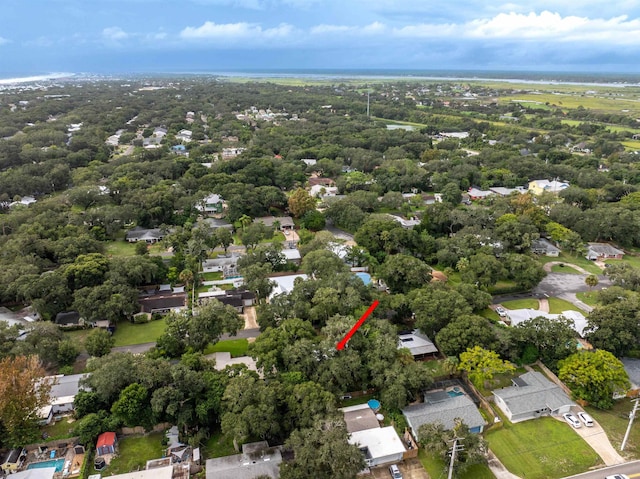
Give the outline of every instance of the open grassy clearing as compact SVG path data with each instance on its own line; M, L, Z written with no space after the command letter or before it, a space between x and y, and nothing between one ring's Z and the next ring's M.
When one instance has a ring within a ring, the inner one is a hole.
M605 260L604 262L607 264L620 264L618 263L623 262L627 263L636 268L640 268L640 257L638 256L626 254L627 255L623 256L622 260Z
M586 109L590 109L596 111L612 113L621 113L622 110L629 110L629 115L637 115L640 111L640 104L633 99L638 96L627 92L626 98L612 97L607 97L606 94L592 95L585 95L577 93L555 93L548 91L543 91L539 94L531 93L503 96L498 98L500 103L512 102L518 100L532 101L559 107L566 109L575 109L581 106ZM555 85L551 88L547 88L547 90L558 90ZM531 86L527 89L531 90Z
M629 399L622 399L615 402L611 410L601 410L588 406L585 409L604 429L613 447L619 451L629 420L629 414L634 406ZM629 459L640 459L640 428L633 426L628 441L622 454Z
M218 431L208 439L204 447L204 455L205 459L215 458L237 454L234 448L232 439L224 437L221 432Z
M548 479L568 476L582 472L602 463L600 458L582 438L565 423L549 417L545 417L514 424L504 421L502 426L488 431L485 435L491 449L506 467L509 471L518 476L529 479Z
M204 352L205 355L210 354L217 352L230 352L232 357L238 357L246 355L249 343L247 339L239 338L241 339L224 340L212 345L207 346Z
M109 256L135 256L135 243L131 243L121 240L117 240L104 243L106 247L105 254ZM159 243L148 246L149 255L158 255L166 251Z
M584 273L582 273L568 265L561 263L563 264L553 265L551 269L551 272L556 273L573 274L580 275Z
M441 458L429 453L423 449L420 448L418 458L425 469L431 478L435 478L446 477L447 473L448 464ZM470 466L463 474L454 476L459 479L494 479L495 477L487 465L481 464Z
M84 350L84 346L85 340L92 330L93 329L82 329L80 330L68 331L64 331L63 334L64 339L71 339L76 346L82 350Z
M200 275L204 281L211 281L222 280L223 276L222 272L209 272L205 273L200 273Z
M529 298L521 299L508 301L501 303L505 308L512 309L538 309L539 303L537 299Z
M591 291L587 292L580 292L576 293L576 297L581 301L588 305L593 306L595 306L599 304L597 292Z
M163 318L158 320L153 320L147 323L138 324L134 324L127 321L118 323L114 335L113 335L115 342L114 346L124 346L154 342L162 335L166 327L166 323Z
M622 141L621 144L624 145L627 150L633 151L640 150L640 141L634 140L625 140L627 141Z
M602 274L602 269L595 265L593 261L590 261L585 258L581 256L572 256L565 252L561 252L558 257L554 257L540 256L537 260L543 265L550 262L562 262L571 265L571 264L579 266L587 271L592 274Z
M163 433L153 433L148 435L127 437L120 440L118 447L118 455L112 460L110 465L101 473L103 477L109 475L126 473L132 471L145 469L147 460L161 458L163 455L163 447L161 443L162 439Z
M580 312L581 310L571 303L565 300L558 298L552 297L548 299L549 305L549 312L552 314L558 314L564 311L571 310Z
M46 441L52 441L58 439L70 438L74 436L74 421L68 422L69 417L64 417L59 421L52 422L52 423L41 428L42 434L46 433L47 437Z
M485 309L479 312L479 315L488 319L492 321L496 322L501 320L500 316L492 309L490 308L485 308Z

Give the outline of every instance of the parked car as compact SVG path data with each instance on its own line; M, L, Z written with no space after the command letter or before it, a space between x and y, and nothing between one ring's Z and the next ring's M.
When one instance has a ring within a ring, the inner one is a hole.
M579 418L586 427L591 427L595 424L593 419L588 413L584 412L579 412L578 415Z
M566 413L562 415L566 422L576 429L581 427L581 423L575 415L571 413Z
M495 310L497 314L501 317L506 317L507 315L507 314L506 310L502 307L497 307Z
M605 479L630 479L628 478L630 477L625 474L613 474L615 475L606 476Z
M389 470L393 479L403 479L403 477L397 465L393 464L389 466Z

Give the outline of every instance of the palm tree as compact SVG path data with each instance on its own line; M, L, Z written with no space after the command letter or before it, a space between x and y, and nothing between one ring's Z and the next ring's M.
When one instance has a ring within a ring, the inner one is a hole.
M586 276L585 281L586 285L589 286L590 291L593 287L594 287L598 285L599 281L597 276L593 274Z
M240 223L243 230L244 231L247 225L248 226L251 222L252 221L251 217L245 214L238 219L239 224Z

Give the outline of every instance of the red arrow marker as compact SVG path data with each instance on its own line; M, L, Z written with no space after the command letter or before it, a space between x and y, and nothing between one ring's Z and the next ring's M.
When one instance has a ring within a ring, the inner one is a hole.
M376 300L373 303L357 322L350 330L341 341L337 344L336 349L339 350L343 350L346 344L353 335L361 326L368 317L375 309L378 305L380 301Z

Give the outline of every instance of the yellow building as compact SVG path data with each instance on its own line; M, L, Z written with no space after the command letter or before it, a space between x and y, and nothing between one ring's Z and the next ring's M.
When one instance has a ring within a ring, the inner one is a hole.
M540 195L544 192L549 192L554 194L558 194L561 191L569 187L569 183L556 180L548 181L550 180L535 180L530 182L529 183L528 190L535 195Z

